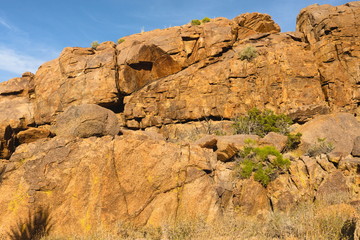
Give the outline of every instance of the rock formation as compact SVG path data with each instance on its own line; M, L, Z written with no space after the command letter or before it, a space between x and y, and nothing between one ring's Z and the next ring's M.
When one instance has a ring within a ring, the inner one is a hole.
M197 26L187 25L126 36L121 43L104 42L96 48L65 48L59 58L43 64L35 74L28 73L0 84L0 236L30 211L40 206L48 208L55 221L53 231L57 233L87 233L99 227L108 228L119 222L129 222L138 226L160 226L185 219L201 218L211 222L229 213L263 216L272 211L290 211L304 201L321 200L331 205L344 204L347 209L360 208L360 125L355 116L359 113L360 51L359 30L360 2L352 2L341 6L313 5L302 10L298 16L296 32L281 33L278 25L267 14L245 13L233 19L217 18ZM254 107L289 115L297 125L292 126L293 131L302 133L302 143L296 151L284 154L291 162L290 167L264 186L252 177L246 180L236 176L236 157L250 138L262 146L272 146L279 151L284 151L288 137L272 132L262 138L255 135L233 135L232 120ZM331 143L331 153L309 155L309 150L319 139ZM256 57L242 60L240 55L245 48L254 48Z

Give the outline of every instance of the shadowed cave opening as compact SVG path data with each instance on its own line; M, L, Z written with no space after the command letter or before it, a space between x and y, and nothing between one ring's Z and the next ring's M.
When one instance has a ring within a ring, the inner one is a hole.
M141 71L139 70L144 70L151 71L153 67L153 62L143 61L139 61L141 62L129 64L130 67L136 70Z

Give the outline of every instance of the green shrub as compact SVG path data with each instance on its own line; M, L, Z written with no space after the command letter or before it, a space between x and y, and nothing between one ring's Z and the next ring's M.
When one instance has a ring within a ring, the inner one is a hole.
M202 19L202 23L206 23L211 21L211 19L207 17L205 17Z
M270 110L261 111L256 108L252 108L254 109L249 110L245 116L241 116L235 119L233 125L235 134L254 134L258 135L262 137L266 135L267 133L272 132L277 132L283 134L288 134L290 125L292 124L292 120L287 116L283 114L277 115Z
M91 43L91 48L95 50L99 45L99 42L97 41L95 41Z
M255 162L249 159L245 159L241 164L239 170L239 176L242 178L250 178L252 174L252 172L259 167Z
M121 38L117 40L117 43L120 44L124 42L125 40Z
M235 169L238 177L243 178L250 178L253 172L254 174L254 179L260 183L265 186L279 174L287 170L291 163L289 159L285 159L281 153L272 146L256 147L252 146L253 142L249 143L251 144L246 144L243 150L238 153L238 158L237 165Z
M326 138L318 138L316 143L308 149L306 155L311 156L309 157L314 157L318 156L322 154L326 154L331 152L334 148L333 144L329 142L326 141Z
M264 186L267 186L271 180L270 176L273 174L272 169L268 168L265 168L261 167L255 171L254 176L254 180L259 182L260 183Z
M195 19L191 21L191 24L192 26L201 25L201 24L200 20L196 19Z
M253 46L249 45L247 46L243 49L240 51L239 56L238 54L240 60L246 60L250 61L258 56L258 54L256 48Z
M301 138L302 134L300 133L293 134L289 133L287 135L287 142L285 147L284 152L290 151L296 149L297 149L301 142Z

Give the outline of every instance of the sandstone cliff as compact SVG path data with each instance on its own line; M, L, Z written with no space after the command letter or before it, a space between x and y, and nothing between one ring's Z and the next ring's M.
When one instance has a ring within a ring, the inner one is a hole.
M302 10L298 16L296 32L281 33L278 25L267 14L245 13L233 19L217 18L197 26L187 25L126 36L121 43L105 42L95 48L65 48L59 58L43 64L35 74L29 73L0 84L0 233L7 231L30 211L40 206L48 207L55 221L53 232L85 233L100 227L110 227L119 222L130 222L140 226L148 225L160 226L185 219L203 218L209 222L235 212L250 215L261 215L278 210L285 211L296 208L301 202L321 199L329 204L346 203L349 208L360 209L360 124L353 115L359 114L360 92L360 38L360 2L352 2L341 6L313 5ZM255 107L289 115L299 125L292 128L302 133L302 144L297 152L288 154L292 166L265 187L253 179L239 179L234 176L235 165L233 157L243 148L248 138L274 146L281 151L284 147L284 137L272 134L263 138L253 135L233 135L231 120ZM334 146L332 153L312 157L303 155L320 138L329 140ZM240 60L241 51L250 46L256 49L257 57L247 60ZM207 135L217 132L227 136Z

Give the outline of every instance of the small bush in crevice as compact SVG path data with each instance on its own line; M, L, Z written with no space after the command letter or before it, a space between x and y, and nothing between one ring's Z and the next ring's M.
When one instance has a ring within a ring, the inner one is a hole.
M284 152L286 152L297 149L301 142L301 140L302 134L300 133L293 134L289 133L287 135L286 133L287 139L286 145L283 151Z
M124 42L125 40L121 38L117 40L117 44L120 44Z
M202 19L202 23L207 23L211 21L211 19L207 17L205 17Z
M191 22L191 24L192 26L201 25L201 21L197 19L193 19Z
M96 48L100 45L98 41L95 41L91 43L91 48L95 50L96 50Z
M329 142L326 141L326 138L318 138L316 143L309 148L306 153L306 155L311 156L309 157L314 157L318 156L322 154L326 154L331 152L334 148L333 144Z
M256 48L253 46L249 45L247 46L240 51L238 55L240 60L245 60L250 61L258 56L258 54Z
M259 182L266 187L270 181L274 180L278 175L286 171L289 167L291 163L289 159L285 159L281 153L272 146L256 147L254 146L254 142L251 140L247 140L246 145L243 150L238 153L237 161L237 165L235 170L238 177L247 179L251 177L254 173L254 180Z
M49 233L52 227L50 216L48 208L43 208L39 207L32 215L29 210L28 218L24 221L19 221L16 226L12 227L8 235L10 239L19 240L39 240L44 237L49 235Z
M235 134L254 134L263 137L270 132L275 132L283 134L288 134L290 125L292 124L292 120L287 116L283 114L277 115L273 111L269 110L261 111L256 108L252 108L254 109L249 110L245 116L241 116L235 119L233 125Z

